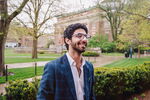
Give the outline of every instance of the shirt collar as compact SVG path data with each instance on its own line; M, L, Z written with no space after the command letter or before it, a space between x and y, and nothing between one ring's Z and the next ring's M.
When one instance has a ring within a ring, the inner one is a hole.
M69 54L67 51L66 55L68 59L70 66L76 66L76 63L73 59ZM85 58L84 60L82 56L82 62L81 69L85 64Z

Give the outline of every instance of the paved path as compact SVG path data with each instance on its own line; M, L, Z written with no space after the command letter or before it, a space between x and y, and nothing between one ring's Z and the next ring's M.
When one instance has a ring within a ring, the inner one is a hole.
M85 59L93 63L94 67L100 67L104 65L109 64L113 62L122 58L124 57L121 56L102 56L98 57L85 57ZM16 68L20 68L29 67L35 66L35 63L35 62L31 62L27 63L20 63L10 64L6 64L8 65L8 69ZM40 62L36 62L37 63L37 66L43 66L48 62L50 61L38 61Z
M35 66L35 62L30 62L28 63L20 63L10 64L6 64L8 65L8 69L16 68L20 68L29 67ZM43 66L48 62L50 61L39 61L41 62L36 62L37 64L37 66Z
M59 56L58 57L48 56L41 56L38 58L58 58ZM15 56L15 58L31 58L31 56ZM14 58L14 56L6 56L6 58Z
M109 64L113 62L121 59L125 57L121 56L101 56L99 57L88 57L90 58L86 57L85 58L85 59L93 63L94 67L101 67L107 64ZM22 63L10 64L6 64L8 65L8 69L15 68L19 68L30 67L35 66L35 62L31 62L29 63ZM0 93L5 93L5 89L4 86L5 88L7 84L0 84ZM49 61L43 61L41 62L37 62L37 66L43 66ZM27 79L30 80L32 80L32 78Z
M92 62L94 67L101 67L107 64L109 64L115 61L120 60L124 58L123 56L102 56L98 57L93 57L87 58L86 56L86 60L90 61L91 62Z

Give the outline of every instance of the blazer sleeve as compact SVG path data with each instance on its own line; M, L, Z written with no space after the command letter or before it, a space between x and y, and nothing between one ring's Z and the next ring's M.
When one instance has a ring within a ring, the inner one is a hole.
M95 82L94 75L94 69L92 64L91 63L92 73L92 84L91 89L90 100L96 100L95 94L94 91L94 86Z
M47 63L44 68L44 72L41 80L40 85L37 96L37 100L54 100L55 86L55 71L54 66L55 68L54 63L49 62L51 63Z

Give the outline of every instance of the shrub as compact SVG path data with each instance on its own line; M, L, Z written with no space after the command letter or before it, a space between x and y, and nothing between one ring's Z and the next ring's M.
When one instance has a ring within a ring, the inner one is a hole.
M100 55L99 53L90 51L86 51L81 55L85 56L96 57Z
M109 36L105 35L98 34L94 36L89 40L88 47L96 48L94 47L101 47L104 43L108 42L108 37Z
M107 42L103 44L101 48L102 48L102 52L108 52L106 53L114 52L116 48L116 43L114 42Z
M145 60L144 65L149 65L150 67L150 61L146 61Z
M33 83L29 82L26 80L22 81L18 80L17 81L9 82L9 85L5 88L6 92L7 99L10 100L36 100L36 95L37 91L35 85Z
M67 53L67 50L63 50L62 52L63 54Z
M98 68L95 69L95 82L96 80L95 87L95 92L98 97L99 95L99 98L104 98L101 100L124 100L119 98L122 97L128 97L134 94L143 92L144 91L148 89L150 89L150 66L148 65L140 65L136 66L123 68L119 67L117 68L108 68L104 67ZM118 98L120 99L117 99Z
M4 96L2 92L0 95L0 100L6 100L6 96L5 95Z
M43 51L38 51L39 54L45 54L45 52Z

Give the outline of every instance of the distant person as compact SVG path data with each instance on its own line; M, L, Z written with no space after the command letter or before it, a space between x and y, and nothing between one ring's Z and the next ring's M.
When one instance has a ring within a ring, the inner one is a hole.
M90 36L88 33L88 30L86 26L84 24L76 23L77 24L72 24L68 26L64 32L64 41L67 49L67 53L61 57L57 59L46 64L44 69L44 73L42 77L38 93L37 98L37 100L95 100L94 93L93 94L94 74L93 65L87 61L82 57L82 53L85 51L87 44L87 39L91 37Z
M125 58L128 58L129 57L129 53L130 52L126 51L125 51L124 55L125 53Z

